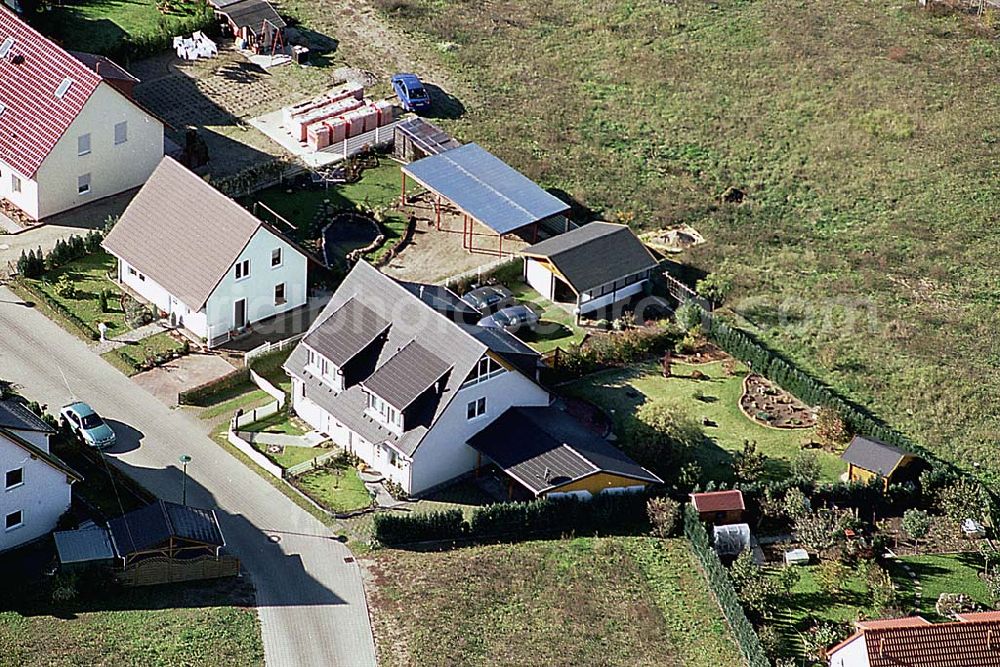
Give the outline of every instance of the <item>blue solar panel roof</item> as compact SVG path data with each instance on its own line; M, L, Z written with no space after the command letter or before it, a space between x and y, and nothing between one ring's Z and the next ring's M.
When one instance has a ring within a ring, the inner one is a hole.
M545 191L535 183L477 144L471 143L403 166L403 170L426 187L448 199L461 209L499 234L505 234L546 218L567 212L569 206Z

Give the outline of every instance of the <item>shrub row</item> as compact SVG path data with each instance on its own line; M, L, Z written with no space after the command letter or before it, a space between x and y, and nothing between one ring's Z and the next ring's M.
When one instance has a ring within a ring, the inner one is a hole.
M645 358L653 354L660 354L673 346L678 337L678 332L665 328L656 330L637 329L589 338L586 343L569 350L559 351L554 358L554 380L566 380L580 377L605 368L623 366Z
M206 406L212 402L212 398L231 389L250 382L249 367L244 367L190 389L178 392L178 405Z
M90 325L68 309L61 303L42 290L23 280L16 280L17 288L24 291L32 298L43 303L47 308L64 321L68 328L72 329L82 338L93 340L99 340L99 333Z
M377 514L374 519L374 538L384 546L397 546L429 541L441 541L465 539L486 540L494 538L517 539L539 534L551 534L565 532L577 532L585 534L631 532L648 528L646 505L649 497L648 493L627 493L623 494L600 494L587 501L573 497L544 498L526 502L512 502L489 505L477 509L467 522L459 509L408 515Z
M748 667L770 667L771 664L760 643L759 637L746 615L727 571L709 542L708 535L693 505L687 504L684 511L684 533L703 569L709 586L717 600L733 632Z
M100 55L104 55L121 64L126 65L133 61L160 54L173 48L173 36L178 35L189 35L196 31L200 31L211 36L216 36L218 32L213 10L207 3L199 3L196 14L174 20L163 20L158 24L157 32L150 34L128 35L118 42L99 51Z

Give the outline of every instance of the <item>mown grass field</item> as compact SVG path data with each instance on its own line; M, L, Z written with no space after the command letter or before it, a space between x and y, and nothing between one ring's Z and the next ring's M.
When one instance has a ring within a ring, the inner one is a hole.
M83 665L99 667L170 667L181 665L213 667L219 665L264 665L257 612L252 608L253 592L240 581L227 580L216 584L177 585L107 592L99 599L54 605L42 602L26 611L5 611L7 605L0 605L0 667L57 667Z
M655 228L687 221L709 241L682 258L700 269L725 273L736 282L728 308L746 316L767 341L948 459L997 466L981 455L982 443L995 443L1000 421L992 401L1000 385L1000 351L995 344L1000 288L1000 266L992 257L1000 236L995 220L1000 194L997 165L1000 54L992 33L977 28L970 17L920 11L915 2L883 3L853 0L831 3L732 0L663 2L659 0L513 0L486 4L447 0L374 0L398 29L409 32L433 61L447 67L467 112L461 119L441 122L465 140L477 140L544 185L564 190L606 219L633 212L636 227ZM731 186L747 193L742 204L723 203L721 196Z
M371 602L379 661L386 667L418 666L601 665L714 667L739 664L742 660L718 609L710 597L687 544L682 540L661 541L650 538L580 538L569 540L465 548L442 553L420 553L390 550L372 552L377 589Z

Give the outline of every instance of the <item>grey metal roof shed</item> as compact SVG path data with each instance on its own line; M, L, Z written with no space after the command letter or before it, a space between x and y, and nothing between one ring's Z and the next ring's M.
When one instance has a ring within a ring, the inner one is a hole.
M108 530L96 526L91 528L65 531L58 531L53 534L60 563L66 565L112 561L116 556Z
M503 255L502 242L505 235L556 217L565 216L570 207L519 172L477 144L471 143L417 161L402 167L402 198L405 203L407 175L437 196L436 211L440 230L440 199L447 200L463 213L463 245L469 251L490 252ZM499 249L495 251L475 247L473 242L474 230L473 222L480 222L499 236Z

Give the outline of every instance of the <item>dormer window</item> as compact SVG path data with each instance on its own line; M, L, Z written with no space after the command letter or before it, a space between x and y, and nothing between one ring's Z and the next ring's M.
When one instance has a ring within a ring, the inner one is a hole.
M337 367L329 360L316 352L310 348L307 348L307 366L322 382L338 392L344 390L343 375Z
M390 405L376 394L368 392L368 412L384 425L395 431L401 431L403 427L403 416L401 412Z
M470 373L463 386L463 388L474 385L492 378L503 373L506 369L500 364L492 358L488 356L484 356Z

